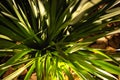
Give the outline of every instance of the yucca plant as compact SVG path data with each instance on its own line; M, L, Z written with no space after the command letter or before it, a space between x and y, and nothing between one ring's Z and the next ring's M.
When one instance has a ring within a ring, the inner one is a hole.
M78 76L80 80L96 80L96 79L117 80L116 75L120 75L120 68L118 67L120 63L112 57L105 54L99 49L90 48L89 45L95 41L99 38L107 35L111 32L119 29L119 25L114 30L114 26L110 27L107 27L107 24L120 21L120 7L114 7L120 2L116 0L1 0L0 3L0 57L8 56L11 58L0 65L0 77L6 72L9 67L13 67L16 71L7 76L2 79L5 80L11 80L20 75L23 71L27 69L27 72L23 80L29 80L32 74L36 72L37 80L65 80L65 76L67 76L69 80L73 80L74 78L72 73L74 73ZM106 59L111 60L112 63L107 62ZM24 66L20 67L21 64L24 64Z

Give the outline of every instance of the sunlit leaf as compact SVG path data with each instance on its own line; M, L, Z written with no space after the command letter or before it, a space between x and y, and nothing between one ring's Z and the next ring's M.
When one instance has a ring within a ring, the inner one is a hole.
M34 62L32 61L31 61L24 66L20 68L11 74L4 78L2 79L5 80L9 80L7 79L11 80L15 78L15 77L19 75L26 69L28 68L26 67L28 67Z
M116 74L120 74L120 68L107 62L99 60L95 60L97 61L92 61L95 65L99 66L103 69L111 73Z

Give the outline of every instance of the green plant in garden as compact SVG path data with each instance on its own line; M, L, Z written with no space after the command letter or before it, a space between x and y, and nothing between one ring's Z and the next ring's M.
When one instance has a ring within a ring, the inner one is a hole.
M65 80L65 75L68 76L69 80L73 80L71 69L81 80L95 80L96 76L102 79L114 80L118 78L113 75L120 75L120 69L118 66L120 63L110 56L104 54L101 50L95 49L88 47L88 46L99 38L109 34L110 32L114 31L114 27L106 27L107 24L120 21L120 7L114 7L118 2L115 0L1 0L0 3L0 57L7 56L11 56L9 60L4 63L0 65L0 77L7 71L7 69L12 66L17 70L2 79L5 80L11 80L20 75L23 71L27 69L28 71L25 76L23 80L29 80L32 74L32 73L36 73L38 80ZM110 62L104 61L107 59L112 60L114 64L108 63ZM19 65L24 64L24 66L20 68ZM119 25L118 27L117 29L119 29Z

